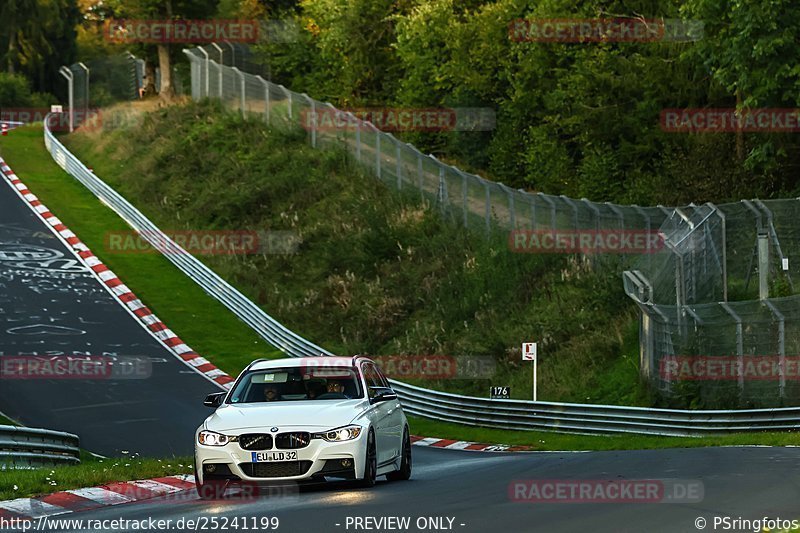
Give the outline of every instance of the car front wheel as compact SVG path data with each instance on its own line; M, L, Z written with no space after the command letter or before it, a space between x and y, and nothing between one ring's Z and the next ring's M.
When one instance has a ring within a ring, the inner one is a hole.
M358 482L359 486L366 488L372 487L375 485L377 476L377 452L374 432L371 429L368 434L367 443L366 458L363 478Z

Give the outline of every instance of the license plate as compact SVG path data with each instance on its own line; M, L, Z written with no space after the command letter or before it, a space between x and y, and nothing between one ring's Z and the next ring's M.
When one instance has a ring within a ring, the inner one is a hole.
M298 460L297 451L276 451L274 452L251 452L252 461L253 463L260 462L287 461Z

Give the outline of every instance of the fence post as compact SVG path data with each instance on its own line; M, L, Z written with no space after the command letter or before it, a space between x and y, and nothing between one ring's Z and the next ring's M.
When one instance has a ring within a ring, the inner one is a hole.
M78 65L83 68L86 74L85 87L84 93L85 97L84 120L87 120L89 110L90 90L90 70L83 62L79 62Z
M491 194L488 181L483 183L485 190L485 223L487 235L491 232Z
M744 380L743 339L743 330L741 317L734 312L727 302L721 302L720 306L733 318L736 323L737 362L739 367L738 376L738 384L740 391L740 400L743 394Z
M288 101L288 119L291 120L293 119L293 113L292 109L293 105L292 92L282 85L278 85L284 92L287 97Z
M781 399L785 398L785 383L786 379L785 356L785 317L774 305L770 300L763 301L778 320L778 346L780 374L779 393Z
M242 117L245 117L246 111L246 99L245 78L244 74L236 67L232 67L233 70L240 79L240 106Z
M307 101L310 105L311 109L311 146L316 148L317 142L316 144L317 123L316 104L314 100L306 93L302 93L302 95Z
M445 175L445 167L439 162L439 184L437 194L437 204L439 202L440 210L443 214L446 210L446 204L449 202L447 189Z
M66 66L62 66L59 71L62 76L67 79L68 85L68 94L69 116L69 124L70 132L74 132L74 108L73 110L74 101L73 88L74 76L70 69Z
M208 52L202 47L197 48L204 54L205 58L205 85L204 83L205 91L205 95L204 93L205 98L209 98L209 94L210 84L209 77L210 61Z
M376 168L377 176L380 180L381 176L381 141L380 132L374 125L370 123L375 133L375 137L376 141L375 143L376 161Z
M260 76L257 77L264 86L265 106L265 120L268 126L270 125L270 96L269 83Z
M358 162L361 163L362 159L361 134L361 120L351 113L353 112L347 112L348 116L352 118L356 126L356 157Z
M400 142L395 139L394 140L396 148L396 162L397 184L397 189L400 190L402 189L402 156Z
M500 185L506 193L508 197L509 215L511 228L512 230L516 229L515 203L514 198L514 190L501 183L498 185Z
M418 183L421 197L424 201L424 175L423 160L423 156L421 152L417 152L418 156L417 164L418 170Z
M466 173L455 167L451 167L462 177L462 195L463 225L466 229L468 226L468 213L469 209L468 200L468 177Z
M557 215L556 211L555 202L547 195L542 192L537 193L538 197L546 201L551 209L551 231L555 232L557 228Z
M215 43L210 43L220 52L220 59L218 73L219 73L218 88L218 92L220 100L222 100L223 94L223 72L222 68L224 65L224 56L222 48Z

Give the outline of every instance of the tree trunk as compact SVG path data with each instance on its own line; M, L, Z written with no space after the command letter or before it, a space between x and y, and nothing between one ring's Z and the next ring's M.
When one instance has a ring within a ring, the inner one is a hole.
M8 73L13 75L15 72L14 58L16 54L16 40L17 38L16 33L13 29L10 31L9 40L7 55L7 69Z
M161 100L166 101L170 101L175 97L175 92L172 80L172 71L170 53L170 45L167 43L162 43L157 45L158 51L160 78L160 83L159 92ZM166 0L165 4L167 20L172 21L173 15L172 0Z
M737 128L735 135L735 145L737 160L740 162L742 162L744 158L744 138L742 128ZM742 102L740 89L736 88L736 106L737 112L742 112L741 106Z
M155 68L152 61L147 61L145 68L145 76L146 80L143 92L143 97L153 96L156 95L156 90L155 83L156 75Z
M160 98L163 100L169 101L173 99L175 95L174 87L172 81L172 70L170 56L169 44L158 44L158 51L160 75L160 86L159 90Z

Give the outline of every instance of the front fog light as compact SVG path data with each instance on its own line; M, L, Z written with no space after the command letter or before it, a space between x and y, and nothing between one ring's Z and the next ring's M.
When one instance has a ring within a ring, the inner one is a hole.
M224 446L232 440L228 436L213 432L209 431L201 431L198 436L198 442L203 445L210 446Z
M362 430L363 429L359 426L352 425L341 428L333 429L326 432L314 435L315 438L320 438L329 442L339 442L351 440L358 438Z

